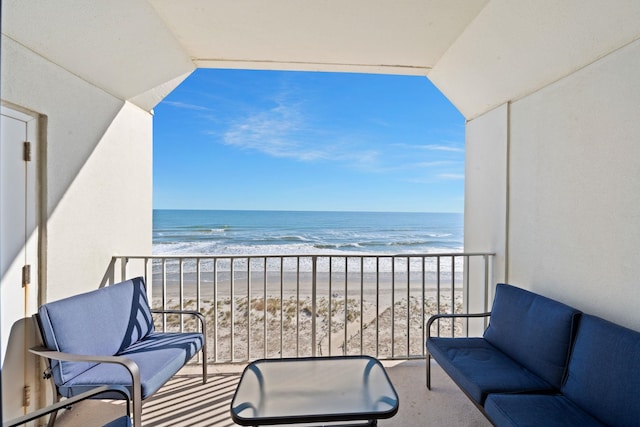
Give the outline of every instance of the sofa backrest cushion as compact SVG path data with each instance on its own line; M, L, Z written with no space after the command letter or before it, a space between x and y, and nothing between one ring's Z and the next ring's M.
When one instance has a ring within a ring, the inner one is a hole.
M115 355L152 332L154 328L143 279L140 277L89 292L45 304L39 308L39 320L45 346L50 349L70 353L88 355ZM60 385L90 368L94 364L82 362L51 363L55 382Z
M569 364L567 377L562 389L564 395L586 411L607 425L624 426L640 426L640 400L637 395L640 388L640 333L591 315L582 315Z
M489 325L483 336L486 340L523 366L555 387L560 389L566 370L570 349L580 313L578 310L556 301L517 287L506 284L497 284Z

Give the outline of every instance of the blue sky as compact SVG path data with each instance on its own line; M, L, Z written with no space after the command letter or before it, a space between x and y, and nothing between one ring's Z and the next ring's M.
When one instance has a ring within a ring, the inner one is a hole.
M364 74L198 69L160 103L154 110L154 209L221 209L433 212L462 212L464 195L464 118L425 77Z

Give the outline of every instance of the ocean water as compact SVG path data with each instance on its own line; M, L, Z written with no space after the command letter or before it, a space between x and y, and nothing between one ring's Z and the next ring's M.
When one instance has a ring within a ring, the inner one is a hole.
M235 255L338 254L424 254L463 251L463 215L454 213L405 213L277 211L189 210L153 210L153 254L158 255Z

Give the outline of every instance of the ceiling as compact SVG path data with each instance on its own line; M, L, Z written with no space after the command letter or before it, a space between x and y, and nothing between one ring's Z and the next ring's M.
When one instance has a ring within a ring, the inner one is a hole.
M412 74L425 75L482 9L488 0L327 0L311 1L289 0L247 0L243 1L231 0L148 0L198 67L278 68Z
M118 98L129 101L149 111L197 67L303 70L426 75L452 101L465 117L471 119L503 103L529 94L640 38L640 0L621 0L611 3L599 0L344 0L2 0L2 34Z

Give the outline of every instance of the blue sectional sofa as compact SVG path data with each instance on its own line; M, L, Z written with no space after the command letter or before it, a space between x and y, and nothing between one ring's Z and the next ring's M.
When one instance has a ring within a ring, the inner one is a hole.
M640 389L640 333L587 314L556 301L507 284L497 284L492 312L478 315L437 315L428 320L427 329L439 318L490 316L490 323L481 338L444 338L427 336L427 385L430 389L430 358L434 358L442 368L496 426L640 426L640 399L637 394Z
M151 310L148 302L143 278L139 277L93 291L41 305L36 318L44 345L30 350L46 358L50 365L44 375L53 379L57 397L71 397L93 389L101 385L117 385L126 387L132 396L134 426L141 426L141 401L153 394L194 356L201 350L203 354L203 383L207 380L205 320L203 315L195 311ZM167 313L196 316L200 321L201 332L179 332L171 333L155 331L152 313ZM113 396L102 394L100 398L122 398L119 394Z

